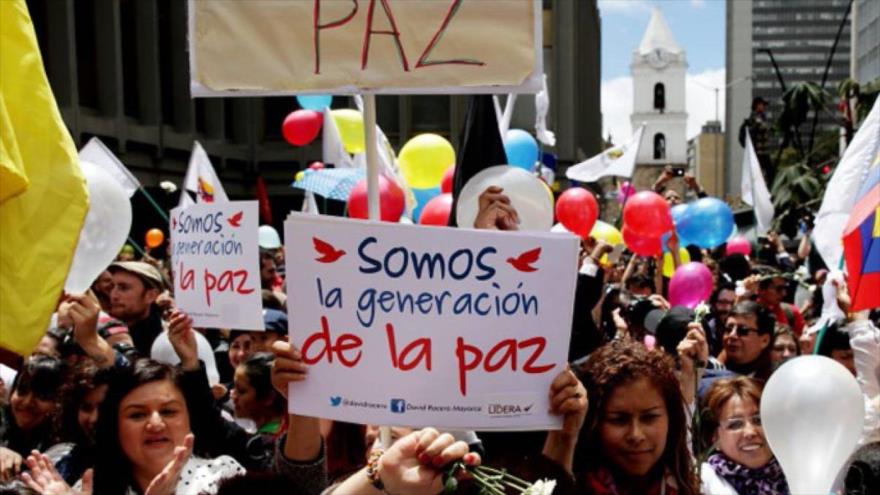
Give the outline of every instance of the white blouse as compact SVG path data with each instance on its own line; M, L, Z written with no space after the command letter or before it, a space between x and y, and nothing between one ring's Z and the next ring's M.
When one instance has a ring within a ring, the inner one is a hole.
M245 474L246 470L232 457L223 455L212 459L204 459L192 456L182 468L179 481L175 489L175 495L197 495L206 494L211 495L216 494L220 482L225 479ZM129 488L126 495L138 495L133 488ZM78 490L81 484L81 479L74 488Z

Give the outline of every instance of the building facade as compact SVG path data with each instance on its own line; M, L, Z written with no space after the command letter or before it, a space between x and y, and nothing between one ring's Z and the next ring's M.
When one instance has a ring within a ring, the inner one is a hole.
M709 121L702 128L700 134L688 141L688 168L708 195L721 198L725 196L724 185L724 169L723 165L724 155L724 144L721 121Z
M293 148L282 138L281 124L286 114L298 108L294 97L192 99L189 90L190 81L187 52L187 2L182 0L27 0L52 88L65 121L78 147L94 135L102 139L149 190L165 179L180 184L195 140L205 147L230 199L251 198L257 177L265 179L278 225L290 209L300 207L302 192L289 186L297 172L322 156L320 139L307 146ZM555 151L562 163L574 163L601 150L600 75L599 65L600 21L595 0L573 2L543 0L543 11L545 71L548 75L551 100L548 127L558 133ZM377 96L377 121L396 148L418 133L431 132L446 136L456 147L466 110L466 96L433 95L429 96ZM534 128L534 98L522 95L514 125L530 130ZM333 107L355 107L348 97L336 97ZM165 206L176 204L176 198L156 198Z
M852 78L861 84L868 84L880 80L880 2L873 0L855 0L852 9L851 50L851 68Z
M726 23L726 79L729 84L748 76L752 83L732 86L726 93L725 152L727 167L726 193L738 195L743 150L738 141L738 130L743 120L749 116L752 98L761 97L769 102L768 118L775 121L783 107L782 97L785 89L802 82L821 84L828 63L824 90L835 96L838 84L850 77L850 18L848 11L850 0L739 0L727 2ZM836 130L838 124L835 120L833 107L829 106L829 112L820 113L819 130ZM774 60L779 70L778 76L773 64Z

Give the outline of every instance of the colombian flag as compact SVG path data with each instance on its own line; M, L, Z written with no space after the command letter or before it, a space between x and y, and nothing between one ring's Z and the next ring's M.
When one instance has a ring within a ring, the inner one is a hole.
M868 176L857 194L858 199L853 209L843 234L844 254L848 275L848 284L852 300L851 311L858 311L880 307L880 151L875 156L868 172Z

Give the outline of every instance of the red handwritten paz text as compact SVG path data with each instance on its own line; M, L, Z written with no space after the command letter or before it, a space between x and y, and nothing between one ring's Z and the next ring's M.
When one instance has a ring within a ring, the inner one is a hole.
M366 24L361 51L361 70L365 70L368 65L371 40L374 35L391 36L395 44L399 59L404 72L410 72L410 64L396 18L388 0L370 0L366 10ZM464 0L451 0L444 16L438 20L438 26L431 40L421 50L419 58L414 67L416 69L440 65L461 65L484 66L484 61L468 58L456 58L444 60L429 60L430 55L440 41ZM313 14L314 74L321 74L321 52L320 43L323 31L328 31L334 29L344 29L358 15L361 3L357 0L351 0L351 9L347 14L336 19L328 20L322 19L321 12L322 0L314 0ZM386 17L377 23L391 27L388 29L376 29L373 24L377 15ZM377 14L376 6L377 2L381 4L381 10ZM327 37L332 33L326 33Z
M505 370L530 374L542 374L551 371L556 365L539 363L547 343L545 337L535 336L524 340L512 339L504 339L486 350L467 343L463 337L457 337L454 351L458 372L459 391L462 396L467 396L467 373L479 369L490 374ZM306 337L301 348L304 364L313 365L324 360L330 364L337 362L345 368L354 368L361 361L363 340L359 336L352 333L342 333L335 337L331 335L330 325L327 316L320 316L321 329ZM405 372L420 367L432 372L432 343L430 338L422 337L404 344L398 352L398 343L393 324L389 323L385 325L389 358L393 368Z
M202 276L204 297L208 306L211 306L211 292L233 292L239 294L246 295L254 292L255 288L247 288L248 284L248 272L244 269L235 269L225 270L219 273L211 273L208 268L204 268ZM179 265L180 286L181 290L196 290L195 269L186 269L182 261Z

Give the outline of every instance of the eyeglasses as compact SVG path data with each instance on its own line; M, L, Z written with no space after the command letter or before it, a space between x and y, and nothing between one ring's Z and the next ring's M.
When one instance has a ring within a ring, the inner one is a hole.
M724 329L724 333L727 334L734 332L740 337L744 337L748 336L752 332L759 333L759 329L747 327L735 324L727 324Z
M744 429L748 423L757 428L763 427L760 415L755 415L748 418L736 417L730 418L721 422L720 425L724 430L732 432L737 432Z

